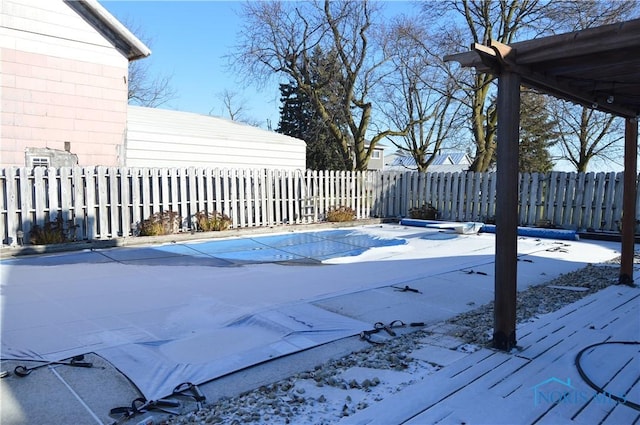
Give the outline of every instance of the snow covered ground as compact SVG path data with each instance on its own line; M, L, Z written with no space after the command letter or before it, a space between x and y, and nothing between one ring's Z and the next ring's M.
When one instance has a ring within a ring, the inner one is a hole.
M224 250L211 241L176 243L157 246L90 251L2 261L2 357L56 360L90 352L98 353L127 375L149 400L164 397L180 382L201 383L254 364L368 330L377 322L389 323L396 320L434 324L493 300L494 234L461 235L453 232L388 224L357 227L333 236L351 238L349 242L316 234L300 238L300 232L288 232L270 237L233 238ZM561 241L519 237L519 291L592 263L599 263L618 256L619 244L589 241ZM358 359L358 369L351 368L336 378L358 392L346 393L352 402L335 404L331 409L354 408L417 379L410 369L373 373ZM311 376L297 380L294 393L341 400L341 395L330 393L317 395L317 378ZM425 362L427 373L434 364Z

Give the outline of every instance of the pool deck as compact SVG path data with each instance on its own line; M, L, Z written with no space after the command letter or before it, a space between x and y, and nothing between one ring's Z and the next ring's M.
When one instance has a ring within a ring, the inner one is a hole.
M640 411L615 400L612 396L618 396L632 403L640 402L640 289L623 286L612 286L520 327L518 348L508 353L483 348L452 363L421 381L346 419L340 423L357 425L372 424L632 424L640 420ZM582 350L581 365L586 376L608 393L598 393L582 379L576 367L576 357ZM634 345L616 343L634 341Z

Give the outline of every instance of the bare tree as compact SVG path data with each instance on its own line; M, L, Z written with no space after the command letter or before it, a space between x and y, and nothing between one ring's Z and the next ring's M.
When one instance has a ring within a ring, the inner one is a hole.
M577 30L632 18L638 16L638 0L610 1L586 0L562 0L551 2L539 0L514 0L502 1L480 0L451 1L425 4L423 8L425 24L436 27L443 22L447 22L447 28L441 28L442 37L438 43L447 47L449 53L467 51L471 42L486 44L492 39L507 44L523 38L534 38L541 35ZM474 160L470 169L476 171L484 171L490 166L495 157L497 129L497 118L495 102L494 76L469 70L469 77L459 80L467 96L460 99L465 102L475 146ZM611 138L601 139L597 137L591 139L600 143ZM592 149L601 156L606 153L599 149ZM562 117L554 117L556 121L562 122ZM594 129L592 134L599 134L598 130ZM578 148L581 143L571 143ZM568 112L556 107L556 111ZM584 129L575 135L586 133ZM583 152L589 152L589 148L584 148ZM457 26L456 21L465 23ZM566 155L568 146L564 143ZM575 157L581 156L576 152ZM582 124L589 126L588 122ZM595 115L585 114L591 117Z
M423 5L423 18L425 24L438 29L441 36L439 40L433 40L432 44L445 46L449 51L441 51L442 55L468 50L471 43L488 44L492 39L507 44L513 42L520 35L530 37L549 32L552 12L548 2L537 0L514 0L504 1L482 0L453 0L444 2L428 2ZM465 95L459 98L464 104L475 146L474 160L470 167L471 171L486 171L492 164L495 157L497 129L497 115L493 83L495 78L492 74L478 73L472 70L467 72L467 78L458 80Z
M151 107L157 107L167 103L177 97L175 90L171 87L171 76L164 75L156 76L152 76L150 69L150 64L143 59L129 62L128 95L129 103L142 106Z
M128 100L130 104L149 107L158 107L176 98L177 94L175 90L171 85L171 75L154 75L151 69L151 62L147 59L141 59L129 62L128 77ZM148 46L151 47L153 42L151 38L146 36L144 32L140 26L136 25L128 18L120 19L127 28L131 31Z
M226 89L216 95L222 101L224 110L223 115L226 113L230 120L258 127L260 126L260 122L257 120L248 116L247 111L246 100L242 98L238 92ZM213 115L213 108L209 111L209 115Z
M334 138L338 141L346 163L353 161L357 170L366 170L370 156L379 141L389 136L401 136L407 133L410 127L397 129L383 128L372 131L373 107L372 92L389 71L389 59L393 52L387 48L383 31L374 22L380 4L367 1L331 1L297 2L249 2L244 5L243 13L245 20L241 33L241 41L233 58L233 64L249 77L262 82L275 75L286 77L292 80L300 91L306 95ZM336 84L340 93L340 111L336 111L335 105L328 109L323 95L325 91L313 77L312 57L316 48L327 54L335 55L340 71L335 73L327 83ZM339 125L339 120L333 119L332 113L338 113L346 119L347 126Z
M398 54L392 58L395 71L382 86L381 109L385 117L394 124L396 128L408 128L408 132L403 137L390 139L396 148L413 157L419 171L425 172L434 160L441 149L452 146L452 136L456 134L460 124L456 114L462 104L453 97L457 87L453 73L448 64L444 63L440 55L432 53L425 41L431 39L425 28L416 24L416 20L403 16L394 22L390 33L391 37L390 45Z
M614 116L593 110L589 108L556 100L551 111L558 124L559 132L561 136L559 158L567 161L573 165L578 172L586 172L592 159L615 162L622 154L623 127L622 121ZM638 17L640 13L640 2L635 0L617 1L605 1L584 0L580 1L560 1L555 5L557 16L557 23L559 31L575 31L608 24Z
M636 0L562 0L553 3L554 13L554 32L559 33L576 31L617 22L638 18L640 15L640 1Z
M574 166L577 172L586 172L591 160L596 159L615 162L617 157L622 156L623 124L622 119L599 111L561 101L556 101L552 110L554 116L558 123L560 138L560 158L568 161Z

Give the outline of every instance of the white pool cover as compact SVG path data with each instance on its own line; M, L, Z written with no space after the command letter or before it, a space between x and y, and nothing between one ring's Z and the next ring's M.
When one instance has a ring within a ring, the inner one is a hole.
M264 361L357 334L372 327L372 323L358 320L349 314L349 306L327 310L320 301L389 286L402 285L473 267L492 268L494 235L458 235L431 229L418 229L401 226L372 226L350 230L298 233L135 248L124 248L2 260L2 286L1 355L3 359L42 359L53 361L91 352L101 355L127 376L147 398L153 400L169 395L176 386L184 382L199 384ZM547 253L549 276L559 263L549 249L555 242L521 238L518 253ZM590 246L588 259L566 257L563 261L596 261L613 257L611 249Z

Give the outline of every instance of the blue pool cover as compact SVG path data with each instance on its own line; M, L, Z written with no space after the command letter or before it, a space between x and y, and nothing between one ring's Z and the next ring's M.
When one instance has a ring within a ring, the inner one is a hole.
M381 238L361 232L345 229L333 230L226 239L192 243L178 243L148 247L123 248L80 252L52 256L20 258L8 261L17 265L53 265L79 263L96 263L115 262L134 265L194 265L223 267L262 263L301 264L318 264L325 260L338 257L357 256L371 248L402 245L407 243L405 239L397 238Z

